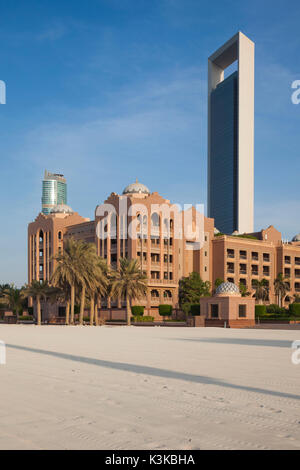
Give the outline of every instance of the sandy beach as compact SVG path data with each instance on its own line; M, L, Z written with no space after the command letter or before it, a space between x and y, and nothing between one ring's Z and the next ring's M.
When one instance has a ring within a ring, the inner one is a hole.
M0 449L281 449L300 449L300 367L291 363L291 342L300 338L300 331L270 330L243 330L208 328L80 327L13 325L0 325L0 339L7 344L7 364L0 366Z

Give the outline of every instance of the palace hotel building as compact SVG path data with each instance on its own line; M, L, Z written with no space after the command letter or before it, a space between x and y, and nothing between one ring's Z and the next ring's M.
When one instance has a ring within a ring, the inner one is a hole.
M242 33L240 31L208 58L208 218L193 209L178 213L170 201L136 181L125 188L121 195L113 192L104 203L113 208L113 213L108 217L100 213L98 205L93 222L83 217L66 205L67 186L63 175L46 172L43 185L42 211L28 229L28 282L35 280L50 280L55 268L53 256L64 249L64 241L70 236L96 245L98 255L106 259L108 266L117 269L120 257L134 258L139 260L141 268L148 276L148 294L140 303L144 304L149 314L157 315L159 304L167 303L178 309L178 292L179 280L193 272L198 272L204 281L211 281L212 287L217 278L239 285L244 283L253 298L255 292L254 285L257 280L265 279L269 286L268 303L275 303L274 280L280 272L288 279L289 291L283 300L287 306L300 291L300 235L295 236L291 242L283 242L280 233L272 226L253 234L254 187L254 43ZM123 310L122 301L114 302L107 299L104 304L109 309ZM201 221L201 240L193 238L193 233L197 220ZM135 220L136 226L136 237L127 237L127 229ZM225 69L237 62L237 70L225 78ZM185 231L185 222L188 218L192 230ZM165 214L161 207L168 208Z

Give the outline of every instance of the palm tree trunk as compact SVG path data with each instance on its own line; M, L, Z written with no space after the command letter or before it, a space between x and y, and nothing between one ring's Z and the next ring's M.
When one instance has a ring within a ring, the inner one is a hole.
M66 325L69 325L70 319L70 303L71 302L67 301L66 306Z
M41 324L41 307L40 296L38 295L36 299L37 303L37 325L40 326Z
M79 324L82 325L83 325L83 321L85 305L85 295L86 289L84 285L82 288L81 294L80 311Z
M75 285L71 285L71 323L73 326L74 322L74 317L75 301Z
M128 294L126 297L127 313L127 325L130 326L131 324L131 313L130 300Z
M94 294L91 296L90 303L90 325L93 326L94 322L95 305L95 301Z
M95 322L95 326L99 326L98 312L98 308L97 301L95 303L94 312Z

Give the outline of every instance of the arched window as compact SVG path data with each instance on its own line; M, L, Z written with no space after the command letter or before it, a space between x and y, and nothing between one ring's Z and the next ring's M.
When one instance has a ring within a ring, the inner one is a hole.
M40 230L39 235L39 242L42 243L44 238L44 234L42 230Z
M165 290L164 293L164 298L168 298L170 299L172 298L172 294L170 290Z
M151 291L151 297L154 298L159 298L159 294L158 290L155 289Z
M58 233L58 239L61 240L62 240L62 233L60 230Z
M151 216L151 226L157 228L160 226L160 219L158 214L157 213L153 213Z

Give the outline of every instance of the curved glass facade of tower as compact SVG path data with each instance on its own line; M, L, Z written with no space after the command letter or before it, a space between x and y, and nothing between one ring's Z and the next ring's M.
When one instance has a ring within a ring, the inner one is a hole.
M237 199L238 191L238 184L237 167L238 163L237 154L238 89L237 91L238 82L237 71L217 85L216 89L211 92L211 160L210 179L209 183L211 188L215 188L211 195L210 206L212 214L214 215L216 227L224 233L231 233L238 229Z
M59 204L67 204L67 185L66 180L63 175L59 174L53 174L47 171L45 171L44 179L42 185L42 212L45 214L49 214L52 208Z

